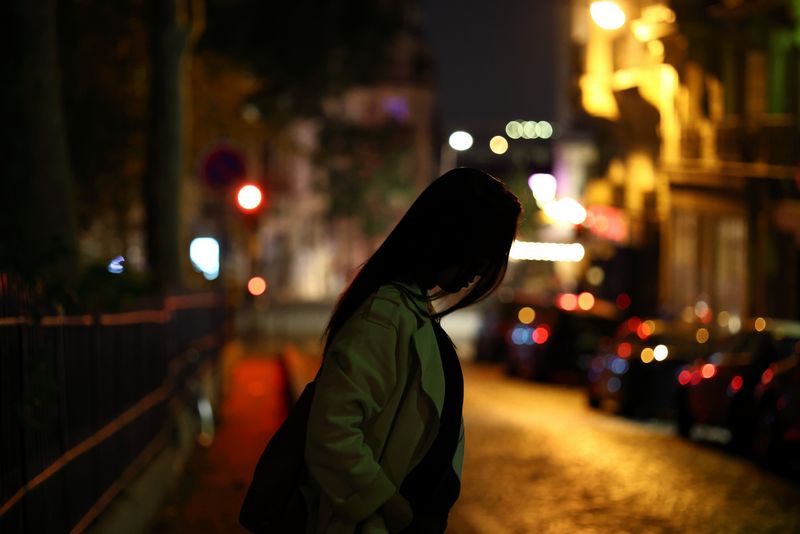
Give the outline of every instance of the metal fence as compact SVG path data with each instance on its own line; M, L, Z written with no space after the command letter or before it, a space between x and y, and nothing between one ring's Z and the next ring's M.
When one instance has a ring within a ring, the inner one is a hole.
M0 310L0 532L81 532L121 488L121 483L145 465L167 442L171 407L185 395L200 367L214 362L223 341L224 307L219 294L197 294L170 297L153 309L111 314L71 316L51 315L40 317L13 314L25 308L31 295L23 295L18 303L5 302Z

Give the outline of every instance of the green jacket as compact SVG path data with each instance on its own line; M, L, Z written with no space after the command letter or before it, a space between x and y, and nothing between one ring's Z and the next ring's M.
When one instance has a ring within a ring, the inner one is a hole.
M309 532L378 534L388 532L377 509L398 490L404 478L426 453L437 434L444 397L444 377L440 354L426 303L418 286L404 286L420 298L411 298L392 285L384 285L363 303L332 340L325 355L310 412L305 456L313 483L305 491L311 509ZM453 467L460 478L463 459L464 434L462 421L459 443L453 459Z

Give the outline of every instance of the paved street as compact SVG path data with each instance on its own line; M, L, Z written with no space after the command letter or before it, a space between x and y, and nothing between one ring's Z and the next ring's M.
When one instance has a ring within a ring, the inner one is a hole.
M496 367L465 366L465 413L467 436L464 481L461 499L454 509L448 531L457 534L621 532L742 532L800 532L800 487L765 473L752 464L705 445L685 442L662 426L640 424L589 410L580 391L506 379Z

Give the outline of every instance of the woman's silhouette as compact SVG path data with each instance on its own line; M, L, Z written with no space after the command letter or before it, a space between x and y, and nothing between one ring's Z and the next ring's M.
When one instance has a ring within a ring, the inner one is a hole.
M324 357L312 404L307 428L306 457L311 481L304 491L309 509L308 532L376 533L385 532L444 532L449 511L459 495L464 438L462 417L463 383L461 368L453 344L439 324L440 317L475 302L492 292L503 278L521 210L520 201L500 181L479 170L458 167L432 182L420 195L376 252L370 257L341 296L326 328ZM445 297L449 305L437 312L431 302Z

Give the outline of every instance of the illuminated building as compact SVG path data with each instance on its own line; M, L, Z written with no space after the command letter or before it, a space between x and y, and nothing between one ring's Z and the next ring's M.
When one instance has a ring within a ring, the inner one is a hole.
M728 0L715 3L696 0L668 1L631 0L616 2L625 14L625 22L609 30L593 19L589 1L573 1L572 36L581 58L577 80L584 117L576 116L575 124L593 132L598 154L583 199L589 213L605 214L599 228L587 228L587 254L593 255L592 239L633 253L636 277L651 278L653 293L642 292L643 280L632 291L633 301L645 301L649 311L666 310L675 314L699 301L707 302L712 310L745 316L760 314L796 317L800 308L800 197L796 155L798 140L798 45L800 41L800 13L795 3ZM605 235L614 220L614 236Z

